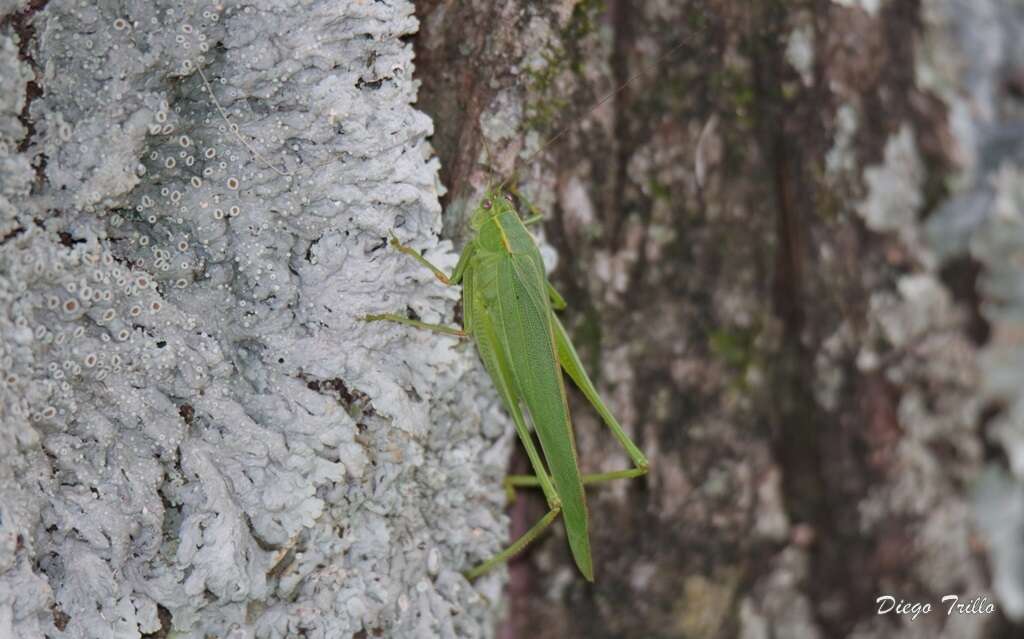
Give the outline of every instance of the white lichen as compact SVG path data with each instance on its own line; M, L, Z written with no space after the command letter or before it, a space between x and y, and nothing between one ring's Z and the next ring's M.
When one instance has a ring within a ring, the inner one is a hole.
M271 13L259 4L166 2L148 3L52 2L32 18L40 40L32 53L46 91L29 106L36 129L29 151L16 153L27 73L9 39L0 39L4 89L0 104L0 337L0 595L0 636L75 638L137 635L159 631L168 612L173 636L345 637L379 628L391 636L488 636L496 613L457 572L501 548L506 535L497 484L509 438L482 434L479 415L497 400L479 374L472 349L456 340L359 320L364 313L413 309L427 320L449 321L457 294L385 244L390 230L449 269L457 257L438 239L437 162L427 160L431 122L413 108L412 47L400 40L418 27L411 3L283 2ZM33 152L47 155L41 191L31 196Z

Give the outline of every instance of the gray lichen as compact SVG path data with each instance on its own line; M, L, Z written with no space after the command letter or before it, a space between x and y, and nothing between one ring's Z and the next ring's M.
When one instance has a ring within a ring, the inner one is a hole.
M0 590L0 637L134 637L166 628L176 637L344 637L375 628L397 636L488 636L496 611L457 572L497 550L506 536L495 485L510 443L507 429L484 428L480 420L500 419L468 343L358 319L367 312L412 310L429 322L449 319L457 296L384 242L391 230L445 267L455 264L449 245L438 241L437 162L429 160L430 119L413 109L412 49L398 39L418 28L409 2L252 4L52 2L31 18L38 40L30 53L45 93L28 107L35 130L24 153L16 149L27 133L18 121L29 75L10 34L0 34L0 310Z

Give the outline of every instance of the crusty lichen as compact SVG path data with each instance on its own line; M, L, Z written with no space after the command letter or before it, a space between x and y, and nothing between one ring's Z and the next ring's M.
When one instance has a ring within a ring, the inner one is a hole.
M52 2L32 17L39 41L30 50L46 91L29 106L35 132L24 154L13 147L27 77L9 38L0 39L1 78L13 85L0 100L0 366L5 377L0 393L0 636L89 638L170 631L172 636L343 637L377 629L394 636L489 636L495 612L457 572L500 548L506 533L495 486L505 461L490 451L507 449L507 434L481 429L480 414L496 400L467 375L475 366L472 351L457 341L358 320L362 313L410 308L431 322L449 318L457 295L385 244L390 230L448 268L456 261L449 245L438 242L437 162L429 160L430 119L413 109L412 48L400 40L418 27L410 3L285 2L212 4L166 1L150 3ZM40 193L29 198L34 157L44 173ZM492 592L501 578L483 582Z

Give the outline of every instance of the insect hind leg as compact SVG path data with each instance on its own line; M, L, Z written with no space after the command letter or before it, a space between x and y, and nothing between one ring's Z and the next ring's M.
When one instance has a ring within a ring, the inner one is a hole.
M464 576L471 581L484 574L496 566L507 561L512 557L520 552L538 537L551 525L561 512L560 508L555 508L550 511L525 533L504 550L470 570L465 572Z
M643 453L630 438L608 409L594 387L581 362L563 326L552 311L550 315L560 363L563 369L574 381L611 431L613 435L629 456L634 465L634 469L591 476L591 483L598 483L602 478L613 479L642 476L647 473L649 462Z

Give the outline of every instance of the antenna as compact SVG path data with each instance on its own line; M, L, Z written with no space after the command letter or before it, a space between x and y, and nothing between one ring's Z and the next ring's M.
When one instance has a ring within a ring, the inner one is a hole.
M268 160L253 146L241 135L238 125L232 122L229 118L227 113L217 98L210 83L202 69L201 65L197 63L194 65L204 85L219 113L227 124L230 131L245 148L256 158L267 167L283 177L291 177L290 172L284 171L276 167Z
M639 70L593 105L584 115L588 115L605 103L620 93L631 83L638 78L646 73L652 68L664 61L684 47L687 43L687 39L678 43L672 49L658 57L655 61ZM554 142L560 138L570 129L567 124L553 136L545 141L535 152L528 156L525 162L528 163L534 160L538 155L549 147Z

